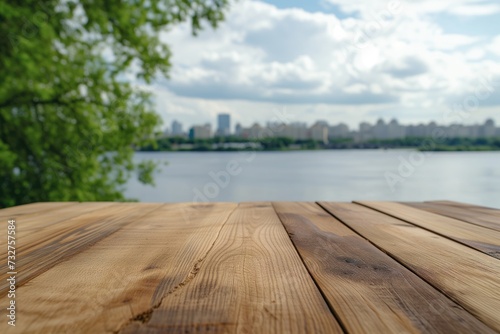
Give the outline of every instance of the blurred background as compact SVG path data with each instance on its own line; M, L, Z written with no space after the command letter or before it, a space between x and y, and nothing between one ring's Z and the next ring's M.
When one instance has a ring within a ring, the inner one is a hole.
M390 200L401 201L452 200L500 208L500 27L500 3L490 0L399 1L295 0L199 0L193 1L171 0L131 1L59 0L11 2L0 0L0 207L43 201L110 201L185 202L273 200L312 201Z

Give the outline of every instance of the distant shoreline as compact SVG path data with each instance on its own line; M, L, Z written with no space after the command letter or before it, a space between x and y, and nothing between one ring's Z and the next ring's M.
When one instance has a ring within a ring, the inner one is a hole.
M376 148L372 147L366 147L364 148L328 148L306 149L213 149L209 150L203 149L182 149L160 150L138 150L135 152L248 152L252 151L265 152L287 152L310 151L333 151L356 150L362 151L365 150L413 150L417 150L423 152L495 152L500 151L500 149L496 148L463 148L445 147L441 147L434 149L419 149L415 147L389 147L391 148L381 147Z
M410 138L379 140L370 140L363 142L355 142L350 139L336 139L326 143L311 140L295 141L289 138L264 138L257 140L252 140L240 138L226 138L198 139L192 140L178 137L172 138L162 138L155 140L149 145L137 150L143 152L234 152L257 151L267 151L271 152L282 151L338 150L395 149L413 149L428 152L483 152L500 151L500 138L443 138L436 140L429 138Z

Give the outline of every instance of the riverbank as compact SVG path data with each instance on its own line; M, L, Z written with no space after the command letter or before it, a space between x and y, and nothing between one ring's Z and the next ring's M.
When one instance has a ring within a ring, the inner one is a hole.
M162 138L147 146L138 150L144 152L205 152L209 151L218 152L261 151L288 151L366 149L415 149L421 151L451 152L478 151L500 151L500 138L443 138L439 139L427 138L408 138L379 140L355 141L349 138L331 140L327 143L311 140L299 140L295 141L289 138L265 138L253 140L235 137L226 137L207 139L198 139L192 140L179 137L173 138Z

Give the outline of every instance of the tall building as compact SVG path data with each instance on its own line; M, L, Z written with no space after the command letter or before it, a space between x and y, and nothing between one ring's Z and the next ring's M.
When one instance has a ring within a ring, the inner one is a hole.
M330 126L329 131L329 137L332 138L348 138L350 135L350 131L348 125L344 123L340 123L340 124L334 126Z
M221 136L226 136L230 135L230 115L228 114L219 114L218 117L218 121L217 134Z
M243 128L239 122L237 125L236 123L235 130L235 136L240 137L242 136L242 132Z
M375 139L384 139L388 138L387 133L387 127L388 127L383 119L379 119L372 129L372 133Z
M294 140L307 140L309 136L308 135L308 128L306 123L296 122L284 126L283 128L283 132L282 136L285 137L290 138Z
M356 137L358 141L365 141L373 138L373 126L370 124L366 122L363 122L359 124L359 131L357 137Z
M171 131L172 129L171 134L173 136L182 136L183 134L183 125L179 122L176 120L175 120L172 122Z
M484 137L494 137L496 133L496 130L495 123L492 119L488 119L485 123L481 128L481 135Z
M329 143L328 142L328 133L329 127L327 123L323 121L318 121L309 129L310 135L310 139L317 141L319 141L325 144Z
M406 135L406 131L405 127L400 125L396 119L393 119L386 127L387 133L386 131L385 137L389 139L404 138Z

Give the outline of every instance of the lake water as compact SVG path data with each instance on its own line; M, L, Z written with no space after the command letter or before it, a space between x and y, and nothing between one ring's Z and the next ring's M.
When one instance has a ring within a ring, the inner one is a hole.
M169 162L155 175L156 187L142 185L135 179L128 182L126 195L144 202L241 201L330 201L375 200L403 201L452 200L500 208L500 152L432 152L423 154L409 150L331 150L327 151L265 152L181 152L136 153L136 161L151 159L162 163Z

